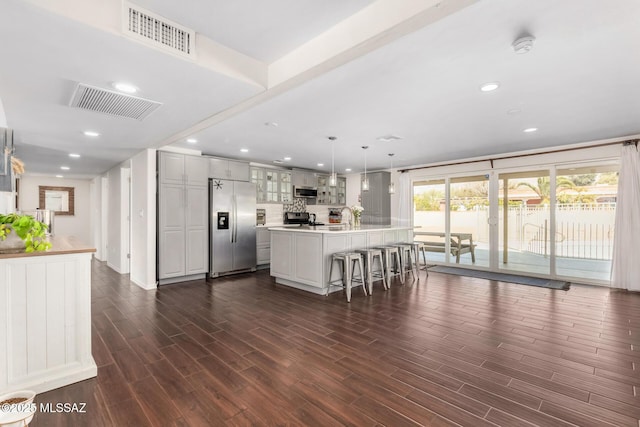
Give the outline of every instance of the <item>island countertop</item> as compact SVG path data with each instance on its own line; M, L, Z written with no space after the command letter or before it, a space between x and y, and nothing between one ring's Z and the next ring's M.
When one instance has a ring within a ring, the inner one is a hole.
M342 286L338 286L334 283L340 279L340 273L338 267L331 272L332 255L337 252L352 251L365 248L413 241L413 228L408 226L364 225L353 227L336 224L319 226L296 226L270 227L271 251L270 273L277 283L314 293L324 295L334 291L342 290Z
M12 253L0 253L0 259L18 258L27 257L45 256L82 253L89 253L96 252L96 249L84 243L77 238L72 236L51 236L49 239L52 245L51 250L36 252L26 253L23 251Z
M340 223L338 224L330 224L313 226L309 225L279 226L267 227L271 231L283 231L309 233L353 233L378 231L395 230L412 230L413 228L409 226L405 227L386 225L362 225L355 227Z

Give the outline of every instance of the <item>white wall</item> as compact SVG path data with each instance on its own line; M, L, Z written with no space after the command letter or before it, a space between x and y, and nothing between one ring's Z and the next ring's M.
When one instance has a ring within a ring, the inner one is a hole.
M25 174L20 179L18 208L22 211L27 210L36 210L39 206L39 186L54 186L73 187L75 199L73 216L61 215L56 215L54 221L54 227L53 231L55 235L66 236L74 236L87 244L92 243L91 232L91 219L90 206L91 202L90 191L90 180L77 180Z
M107 172L107 204L106 208L107 214L107 234L106 238L107 246L107 251L106 258L108 266L120 274L121 270L121 214L121 169L119 165Z
M135 284L145 289L153 289L156 285L156 181L155 177L156 169L156 150L148 149L131 158L131 245L130 278Z
M102 251L102 186L101 177L99 176L90 181L90 239L89 243L97 250L94 254L95 258L99 260L104 260L104 255Z

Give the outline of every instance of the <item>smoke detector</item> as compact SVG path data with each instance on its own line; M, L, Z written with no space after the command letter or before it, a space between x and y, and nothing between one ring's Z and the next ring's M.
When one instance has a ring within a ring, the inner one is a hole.
M533 42L535 41L535 37L531 36L525 36L517 39L513 42L512 46L516 54L521 54L528 53L533 47Z

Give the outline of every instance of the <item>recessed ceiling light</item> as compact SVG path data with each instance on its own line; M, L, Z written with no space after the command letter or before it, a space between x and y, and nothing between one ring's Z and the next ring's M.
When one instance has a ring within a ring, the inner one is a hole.
M265 126L278 127L279 125L278 123L274 122L265 122L264 124Z
M119 91L122 92L131 94L137 92L137 88L133 85L129 83L121 82L115 82L113 85L114 88Z
M534 127L530 127L532 128L527 128L523 130L523 132L528 133L536 132L538 129Z
M194 144L198 142L198 140L194 138L189 138L185 141L188 143Z
M391 142L391 141L403 139L403 137L391 134L389 135L382 136L377 138L378 141L385 142Z
M244 153L250 152L249 151L249 149L245 148L241 148L240 151Z
M70 152L69 157L75 158L79 158L81 157L80 154L72 153L71 154Z
M284 161L291 161L292 158L287 156L288 157L284 157Z
M63 170L70 170L70 167L66 166L61 166L60 169Z
M491 82L483 84L480 88L480 90L484 92L488 92L493 91L499 88L499 86L500 86L498 82Z
M318 168L319 167L323 167L325 165L322 163L317 163Z
M353 170L351 168L347 168L346 167L345 172L350 172Z
M85 131L83 132L85 136L93 137L97 137L100 136L100 133L93 131Z
M56 175L56 178L63 178L63 175Z

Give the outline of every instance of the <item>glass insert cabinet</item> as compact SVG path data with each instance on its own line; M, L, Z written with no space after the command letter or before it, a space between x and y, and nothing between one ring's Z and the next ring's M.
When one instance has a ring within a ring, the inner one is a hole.
M317 189L318 193L317 197L316 204L333 205L346 205L346 177L338 177L337 182L335 187L331 187L329 184L330 177L327 175L318 175L318 184Z
M272 169L256 167L251 167L251 182L256 184L256 189L257 203L290 203L292 200L292 193L291 172L286 170Z
M256 184L257 203L291 203L293 200L293 193L292 172L288 170L252 166L250 170L251 174L251 182ZM329 175L317 175L317 186L318 196L314 204L323 205L346 205L346 177L338 177L336 188L329 185Z

